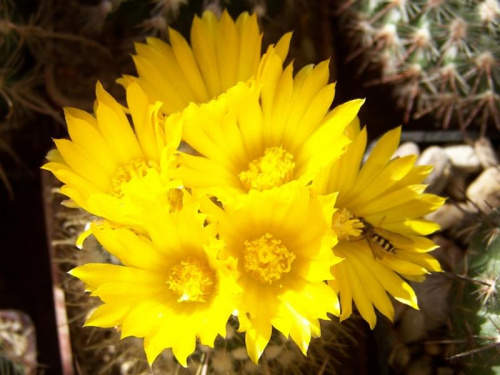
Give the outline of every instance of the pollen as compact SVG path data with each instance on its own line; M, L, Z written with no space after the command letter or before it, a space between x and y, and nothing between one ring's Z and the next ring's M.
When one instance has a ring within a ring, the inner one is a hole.
M243 171L239 174L239 178L243 185L248 190L255 189L261 191L280 186L292 179L295 164L293 161L293 155L286 151L280 146L276 147L271 147L266 149L264 155L250 162L247 170Z
M262 283L269 284L281 279L284 275L290 272L292 264L295 258L295 254L289 250L282 243L282 241L274 238L271 234L267 233L256 240L249 241L245 241L244 269L253 277Z
M358 237L362 234L362 230L364 226L362 222L351 213L351 212L344 208L340 208L333 214L332 221L332 228L336 233L339 240L349 240Z
M123 191L123 185L128 182L135 178L143 178L147 174L148 170L153 169L159 169L152 160L148 163L142 159L136 159L127 164L122 166L118 168L112 177L110 186L109 193L119 198L122 198L124 194Z
M216 282L216 277L215 273L210 267L206 261L198 258L191 257L173 266L170 270L168 275L168 279L166 283L171 291L178 297L177 302L206 302L213 294Z

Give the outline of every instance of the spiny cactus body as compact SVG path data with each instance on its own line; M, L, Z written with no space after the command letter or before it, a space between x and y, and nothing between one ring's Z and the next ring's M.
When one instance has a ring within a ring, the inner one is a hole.
M500 374L500 358L498 354L500 347L500 216L496 210L489 217L480 213L482 219L471 238L464 267L465 277L461 278L466 281L459 293L459 300L453 314L454 330L456 341L459 345L453 351L451 358L455 359L459 358L464 361L470 374Z
M346 27L350 37L352 50L346 61L360 61L360 71L370 66L380 68L380 77L368 83L393 83L399 106L405 109L405 121L409 120L411 113L416 118L431 113L442 120L444 128L456 123L463 130L472 123L480 124L483 133L492 122L500 129L500 28L500 2L496 0L393 0L389 1L373 0L356 0L346 13Z

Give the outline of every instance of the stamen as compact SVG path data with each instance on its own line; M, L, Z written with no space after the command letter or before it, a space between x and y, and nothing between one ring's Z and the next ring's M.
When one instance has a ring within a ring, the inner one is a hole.
M142 159L136 159L127 164L122 166L117 169L111 180L111 185L109 189L109 193L119 198L123 198L123 185L128 182L135 178L143 178L147 174L148 170L153 169L158 169L158 167L154 161L150 161L148 163Z
M342 208L337 210L333 215L332 220L332 228L337 234L339 240L350 240L353 236L353 238L358 237L362 234L362 230L364 226L362 222L346 209Z
M215 273L205 261L201 259L191 257L170 268L167 284L171 291L178 296L178 302L206 302L214 292L216 281L216 277Z
M258 158L249 163L248 169L240 173L239 177L244 187L248 190L255 189L261 191L270 189L274 187L278 187L291 180L295 164L293 161L293 155L284 150L281 146L277 147L270 147L265 150L264 156Z
M292 264L296 256L283 245L281 240L276 239L271 234L267 233L254 241L245 241L244 269L262 283L270 284L282 278L282 276L290 272Z

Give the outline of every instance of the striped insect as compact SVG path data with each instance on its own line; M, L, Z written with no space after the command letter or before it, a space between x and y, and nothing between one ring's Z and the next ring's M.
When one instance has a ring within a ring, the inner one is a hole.
M399 249L392 243L395 239L398 244L404 245L411 245L412 241L408 237L376 227L359 216L358 218L363 225L362 234L363 237L367 242L375 258L379 259L379 260L383 258L385 254L390 254L395 255Z

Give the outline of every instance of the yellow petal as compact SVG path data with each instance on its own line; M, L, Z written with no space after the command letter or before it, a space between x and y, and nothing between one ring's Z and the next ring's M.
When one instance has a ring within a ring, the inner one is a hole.
M143 90L147 93L152 103L160 100L163 104L162 110L167 114L175 113L185 108L188 103L186 93L182 96L177 94L176 88L174 84L164 76L161 73L161 65L158 67L154 65L152 61L141 55L136 55L132 57L139 75L141 78L137 81Z
M297 117L297 124L294 130L290 129L290 135L291 139L289 149L294 150L301 146L304 139L305 139L320 125L332 103L335 91L335 84L331 84L323 87L309 104L306 111L301 117ZM293 113L290 117L294 117Z
M150 366L151 366L160 353L164 350L172 347L173 341L173 336L171 330L175 323L164 318L161 325L152 335L145 337L144 342L144 347L146 354L147 360Z
M284 62L288 54L290 42L292 37L293 32L288 32L282 36L278 42L275 47L276 52L283 62Z
M140 337L144 337L150 334L154 330L158 329L162 321L165 310L164 306L159 301L151 300L144 300L131 306L123 320L121 330L121 339L131 336Z
M184 73L184 75L188 81L190 86L194 93L196 101L200 103L207 102L210 98L199 68L196 62L193 52L186 41L181 35L181 34L174 30L169 28L169 34L173 52L177 60L181 62L180 66Z
M78 186L78 188L81 192L81 196L82 195L86 197L100 189L75 172L69 167L65 164L63 164L52 162L46 164L41 168L51 172L61 181L67 185L62 187L61 190L68 187L68 185L74 186Z
M83 281L92 290L94 290L104 283L115 282L124 282L138 284L160 284L164 282L164 277L155 273L150 272L135 268L121 266L117 265L96 263L89 263L72 269L69 273Z
M147 39L148 45L140 44L136 44L137 56L137 61L142 65L141 72L138 71L140 75L140 82L145 80L155 87L159 93L163 94L170 93L177 94L175 98L170 95L157 97L156 96L155 101L159 100L166 103L171 102L178 102L177 106L177 110L182 110L189 102L193 100L195 94L191 89L188 80L185 76L179 62L176 57L171 46L154 39Z
M153 126L152 118L158 116L159 105L150 107L148 99L140 87L137 83L132 83L127 88L127 102L130 110L138 140L147 160L159 161L160 157L160 153L157 146L157 138Z
M394 309L391 301L388 297L386 292L379 282L376 274L374 274L372 269L370 266L371 263L366 263L366 258L364 263L356 257L357 252L346 253L347 258L343 262L351 262L353 266L357 270L357 274L372 302L379 311L389 319L392 321L394 317ZM377 261L375 258L372 263Z
M159 272L165 269L169 263L147 238L139 236L128 229L123 228L115 229L108 228L104 225L96 225L94 222L91 227L93 233L97 239L109 252L117 257L124 265L128 265L146 270Z
M372 302L366 290L358 277L357 270L353 269L346 261L346 269L349 276L349 279L353 285L352 287L353 297L354 302L359 311L361 315L368 323L371 329L374 329L377 319L374 310Z
M366 145L367 137L366 128L364 128L351 143L347 146L344 154L322 173L318 174L314 181L314 185L322 194L338 191L337 207L348 207L348 196L356 181Z
M193 21L191 32L191 43L194 55L197 61L203 76L204 81L208 90L210 97L214 97L221 92L220 78L217 63L216 49L214 39L216 33L217 21L214 14L210 12L204 12L202 19L195 17Z
M306 355L311 337L311 330L309 321L302 316L295 313L292 322L290 332L290 336L297 345L304 355ZM290 309L291 312L295 312L294 311Z
M356 205L351 208L353 211L357 211L355 207L361 207L365 204L371 201L379 202L382 199L377 199L381 196L406 175L412 169L417 156L411 155L405 157L394 159L382 169L379 173L370 183L370 188L363 191L356 197ZM378 208L374 208L374 210L378 210Z
M360 171L357 183L361 189L376 177L389 161L397 148L399 143L401 131L401 127L398 127L386 133L385 133L375 146Z
M97 166L110 175L116 170L117 165L105 141L99 131L97 127L88 121L80 119L81 114L77 115L75 109L65 108L65 116L69 134L73 142L79 145L85 153L92 161ZM96 120L92 119L94 123L97 124Z
M237 82L239 50L240 49L236 25L226 10L224 10L219 21L219 27L215 42L219 72L219 76L221 77L221 90L225 91L231 87ZM247 49L247 46L242 47Z
M414 308L418 309L417 300L415 293L409 284L408 284L402 279L392 270L384 265L384 262L374 261L371 253L367 248L367 251L359 251L357 254L364 263L369 264L371 269L378 279L381 284L395 299Z
M350 317L352 313L352 288L346 268L347 266L342 262L332 267L332 273L335 278L335 283L328 282L331 287L334 283L337 287L340 295L340 303L341 307L340 322Z
M351 122L358 112L365 100L353 100L337 107L332 111L336 114L330 117L329 121L323 124L320 129L313 134L306 142L299 157L307 159L314 157L318 157L320 150L330 150L333 139L334 140L342 139L341 147L345 146L350 141L343 134L346 126Z
M427 235L432 233L440 229L439 224L428 220L420 219L409 219L402 222L388 223L384 224L384 228L390 231L403 234L414 234Z
M69 107L63 107L65 116L67 115L73 118L87 123L97 129L98 127L96 118L91 114L85 111L81 110L77 108Z
M176 339L172 348L174 355L179 362L183 367L187 367L187 357L195 351L196 347L196 331L190 326L190 322L186 320L182 326L182 329L177 333L173 332L173 334Z
M94 310L85 323L84 326L92 326L96 327L109 328L114 327L120 325L124 317L130 309L130 304L103 304Z
M240 41L240 46L244 46L244 48L240 48L239 53L239 62L237 76L237 81L245 81L252 77L257 70L260 58L262 35L260 33L257 21L257 16L255 13L250 16L246 13L242 13L237 19L236 24L239 33Z
M102 103L113 110L114 112L121 113L121 112L128 113L127 109L118 103L104 88L100 82L99 80L96 85L96 92L97 102L101 102ZM84 118L82 117L82 119L86 119ZM88 117L85 118L88 119ZM81 116L81 111L80 114Z
M92 162L81 148L77 144L65 139L53 140L68 166L99 189L105 191L108 189L110 182L110 176L97 165Z
M261 356L270 339L272 331L272 327L270 323L262 320L256 320L252 322L252 326L246 331L245 338L246 346L248 354L250 358L253 362L257 364L259 359Z
M121 164L126 164L135 159L142 159L143 155L136 137L123 111L119 112L116 111L102 102L99 102L96 112L99 126L104 138L117 162Z
M432 272L441 272L442 269L438 261L432 256L428 254L422 253L414 253L405 251L401 251L398 255L399 258L406 260L419 265Z

